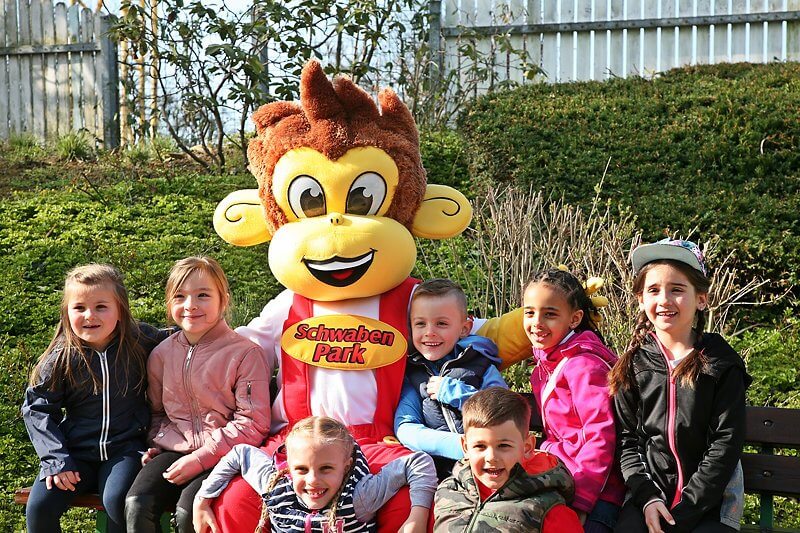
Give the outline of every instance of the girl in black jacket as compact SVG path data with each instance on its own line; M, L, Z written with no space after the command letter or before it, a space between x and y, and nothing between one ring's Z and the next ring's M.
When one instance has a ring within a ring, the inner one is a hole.
M131 317L127 294L118 270L109 265L89 264L74 269L67 274L62 300L60 318L54 337L33 371L22 408L24 422L41 463L40 472L32 488L26 511L27 528L30 533L61 531L58 520L75 496L83 492L99 491L109 519L108 531L124 531L124 497L139 468L149 422L149 409L145 401L146 381L145 363L149 353L167 334L144 324L140 326Z
M610 388L614 396L622 472L630 493L617 521L616 532L731 532L738 529L743 494L741 487L733 491L737 495L733 511L727 503L723 511L723 492L735 479L744 439L745 409L745 391L750 382L742 359L719 335L703 333L710 282L700 249L692 242L666 240L636 248L631 257L635 272L634 287L640 310L631 344L610 374Z

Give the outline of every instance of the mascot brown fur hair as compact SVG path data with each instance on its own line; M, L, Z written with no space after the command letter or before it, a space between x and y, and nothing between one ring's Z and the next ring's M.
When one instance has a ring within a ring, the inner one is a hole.
M331 160L337 160L352 148L373 146L382 149L394 160L399 172L400 183L387 215L409 228L423 199L426 187L426 175L420 159L418 134L414 120L408 109L391 89L383 89L379 95L380 110L368 93L356 86L349 78L340 77L330 82L319 63L311 61L303 71L301 82L301 106L291 102L277 102L262 106L253 115L258 136L249 143L248 154L250 169L259 182L259 195L264 207L269 228L272 233L287 221L286 216L277 204L272 193L272 176L277 161L290 150L303 147L315 149Z

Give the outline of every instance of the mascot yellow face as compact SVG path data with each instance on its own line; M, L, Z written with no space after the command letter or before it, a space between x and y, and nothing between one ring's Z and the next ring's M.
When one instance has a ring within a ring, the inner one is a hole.
M466 197L449 187L428 184L420 160L418 134L411 113L390 89L379 94L380 110L368 94L343 77L330 82L317 62L308 63L301 74L301 103L280 102L264 105L253 116L258 136L248 146L248 160L260 188L233 192L219 204L214 216L215 231L229 243L245 247L269 241L269 265L277 280L292 291L315 300L333 301L378 295L400 284L411 272L417 255L413 236L439 239L458 235L469 223L472 212Z

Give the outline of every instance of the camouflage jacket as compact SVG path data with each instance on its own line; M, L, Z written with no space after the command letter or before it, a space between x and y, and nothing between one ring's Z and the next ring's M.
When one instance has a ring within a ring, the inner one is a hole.
M530 475L519 463L513 467L508 482L482 503L467 458L457 462L452 476L443 481L436 492L434 501L435 533L461 533L474 532L481 533L491 531L506 533L541 533L545 515L554 505L568 503L574 494L574 485L572 477L564 465L553 456L552 468Z

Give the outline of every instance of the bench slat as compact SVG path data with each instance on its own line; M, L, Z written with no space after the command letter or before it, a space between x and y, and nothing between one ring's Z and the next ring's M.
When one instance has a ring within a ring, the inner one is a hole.
M742 454L742 462L745 490L749 492L766 492L778 495L789 496L800 496L800 457L794 457L761 454L746 454Z
M797 423L800 419L800 409L787 409L781 408L748 406L746 410L746 435L745 440L750 443L772 445L778 447L800 447L800 428Z
M101 500L97 494L84 493L76 496L69 506L74 507L81 507L94 509L100 511L104 510ZM30 487L16 489L14 495L14 504L26 505L30 494Z

